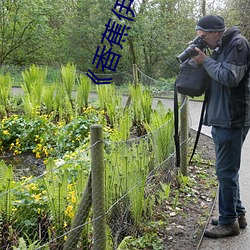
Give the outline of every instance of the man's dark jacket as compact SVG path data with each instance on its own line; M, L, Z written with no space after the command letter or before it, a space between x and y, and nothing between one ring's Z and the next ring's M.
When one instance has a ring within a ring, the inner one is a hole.
M250 46L246 38L242 36L240 31L237 27L233 27L227 30L222 38L220 47L214 51L212 57L207 57L203 64L205 69L211 78L208 95L208 100L206 112L204 119L204 125L213 126L217 126L225 128L237 128L250 126L250 77L249 73L250 57Z

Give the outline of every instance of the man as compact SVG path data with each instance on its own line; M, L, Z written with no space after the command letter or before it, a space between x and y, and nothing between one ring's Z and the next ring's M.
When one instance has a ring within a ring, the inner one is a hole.
M216 172L219 183L219 218L212 220L213 227L205 231L206 237L218 238L235 235L239 235L239 228L245 228L247 224L245 216L246 211L241 202L239 188L239 174L242 146L249 129L250 123L250 79L249 75L250 53L250 47L248 41L241 34L240 30L235 26L225 31L224 19L219 16L209 15L201 18L198 22L195 28L197 35L204 39L208 46L213 52L211 57L207 56L197 48L198 55L192 58L199 64L203 64L204 67L211 79L208 89L208 99L204 121L204 125L212 126L212 136L215 144L216 160Z

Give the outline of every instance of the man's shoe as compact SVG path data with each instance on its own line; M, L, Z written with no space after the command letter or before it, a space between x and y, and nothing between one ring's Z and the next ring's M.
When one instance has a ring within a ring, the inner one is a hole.
M218 225L206 230L205 229L204 235L210 238L221 238L230 236L234 236L239 235L240 231L238 222L235 222L231 224L222 225L224 224L218 224Z
M244 215L240 215L238 218L239 227L242 229L244 229L247 225L247 223L245 215L243 214Z
M243 215L238 216L238 221L240 229L244 229L247 225L247 223L246 219L245 214L241 214ZM211 224L216 226L217 224L218 226L218 219L216 218L212 218L211 220Z

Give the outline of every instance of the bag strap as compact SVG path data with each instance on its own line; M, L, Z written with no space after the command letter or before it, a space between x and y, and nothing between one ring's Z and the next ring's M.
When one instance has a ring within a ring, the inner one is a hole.
M176 79L174 86L174 122L175 132L174 137L176 153L176 167L180 168L180 147L179 132L179 128L178 130L179 125L179 121L178 104L178 95L176 85Z
M206 89L205 94L204 101L203 101L200 117L198 129L196 135L196 137L192 153L190 157L189 164L191 164L193 156L194 156L198 143L202 127L203 119L204 115L207 102L207 91Z

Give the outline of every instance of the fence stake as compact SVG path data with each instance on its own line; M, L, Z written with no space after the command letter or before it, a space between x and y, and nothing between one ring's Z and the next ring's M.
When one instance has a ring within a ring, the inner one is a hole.
M138 85L138 74L137 65L135 64L133 64L133 81L135 86ZM128 97L125 107L125 109L123 110L125 110L130 106L131 102L131 96L129 93Z
M106 227L105 204L104 181L104 160L103 137L103 131L101 125L96 124L91 126L90 130L91 144L91 158L92 180L92 193L93 215L93 229L94 239L93 250L106 250Z
M181 103L180 118L180 146L181 144L180 153L181 157L180 162L181 175L187 176L188 170L188 97L185 95L180 94L181 99Z
M138 85L138 74L137 65L135 64L133 64L133 72L134 84L135 86Z
M77 244L80 238L83 228L83 226L86 221L88 217L91 206L91 175L90 175L86 186L80 202L78 208L77 213L72 224L70 232L67 237L63 250L66 250L77 249Z

